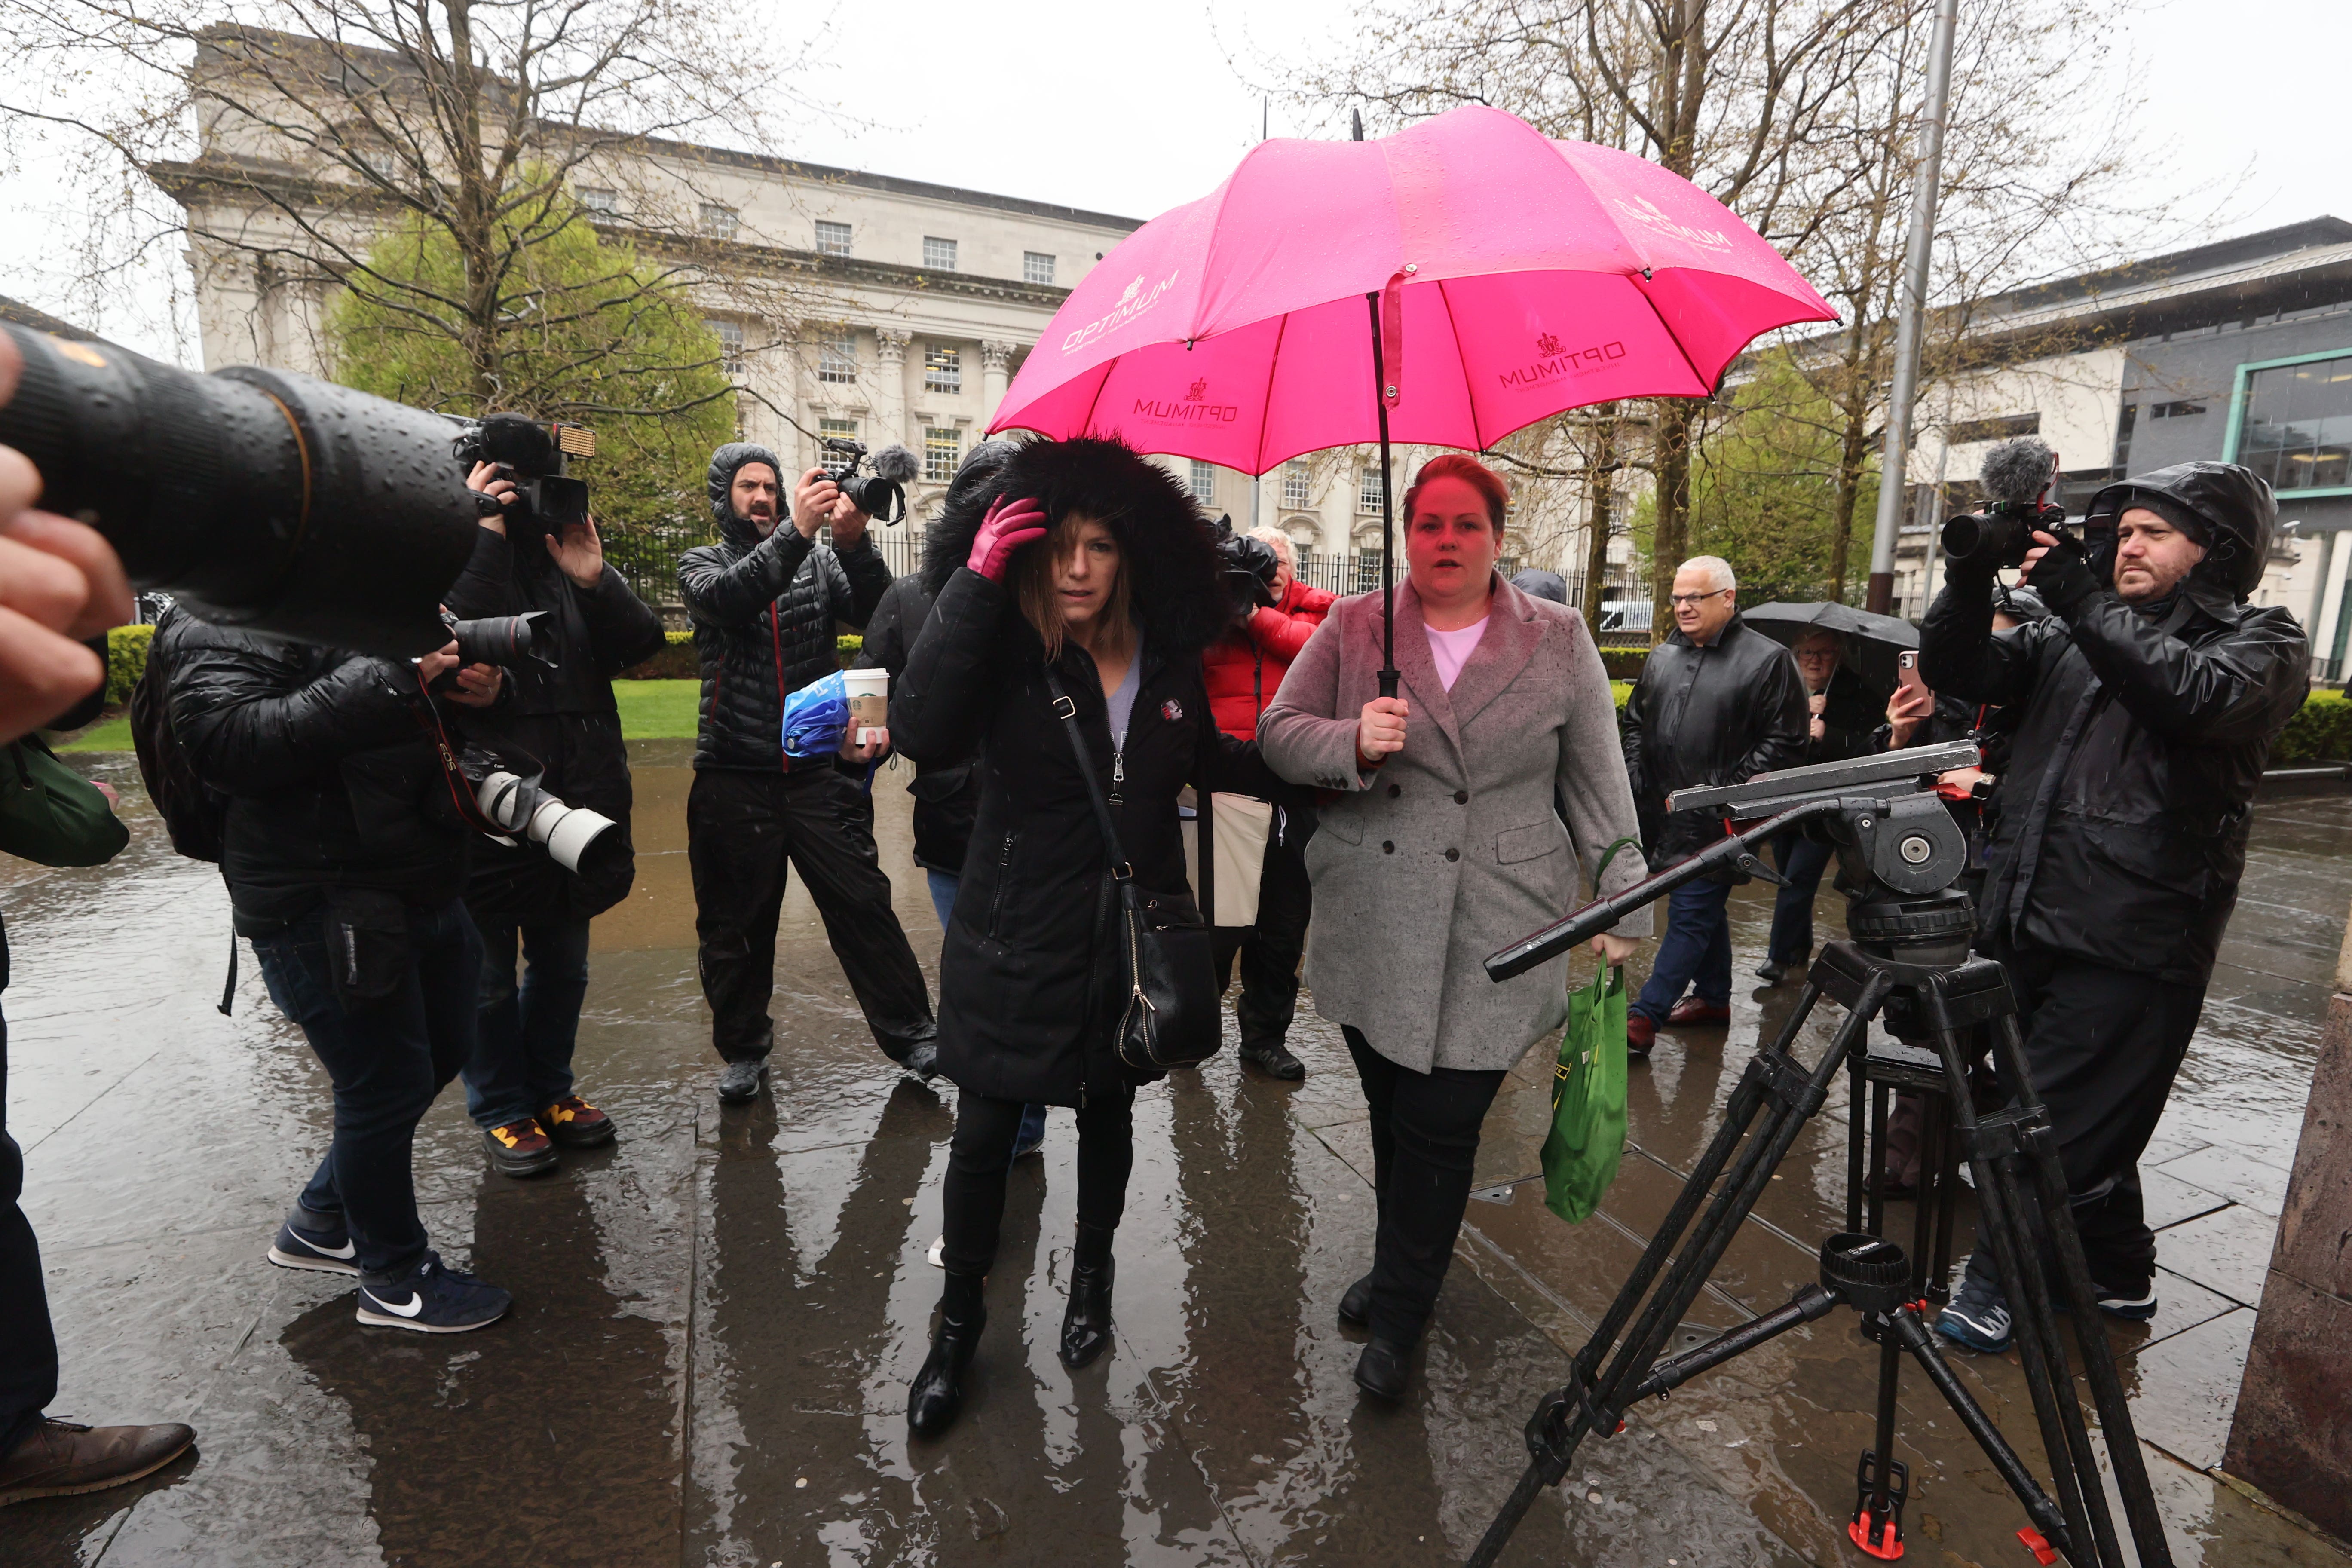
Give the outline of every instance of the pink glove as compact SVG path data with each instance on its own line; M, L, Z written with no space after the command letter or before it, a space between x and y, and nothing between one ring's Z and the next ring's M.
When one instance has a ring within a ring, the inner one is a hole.
M1003 498L992 504L974 539L967 566L992 582L1002 582L1010 558L1018 548L1047 536L1045 511L1039 501L1032 498Z

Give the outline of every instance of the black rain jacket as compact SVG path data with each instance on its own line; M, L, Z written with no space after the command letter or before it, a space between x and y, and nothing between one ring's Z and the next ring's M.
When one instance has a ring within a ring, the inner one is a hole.
M966 1091L1026 1102L1076 1105L1160 1075L1131 1075L1118 1062L1111 1037L1124 998L1106 850L1079 769L1045 682L1044 646L1006 587L962 566L981 518L976 510L956 528L933 527L924 579L938 595L895 685L889 719L894 746L927 768L975 760L980 789L975 821L940 962L940 1069ZM1115 763L1106 700L1092 658L1067 643L1054 668L1074 705L1099 787L1124 799L1110 809L1141 888L1189 897L1178 796L1184 785L1265 794L1279 787L1250 743L1226 738L1212 723L1198 654L1222 628L1227 612L1216 558L1196 506L1171 477L1114 441L1034 442L1012 464L1003 493L1040 497L1052 517L1072 510L1108 519L1120 542L1142 631L1138 692L1126 744Z
M275 929L310 910L330 887L390 891L412 908L435 908L461 895L472 832L434 806L445 774L420 720L426 707L413 667L354 653L276 640L174 614L163 626L171 726L199 779L227 795L222 864L240 931L249 935Z
M918 765L908 791L914 798L912 817L913 858L919 867L959 877L961 873L980 797L975 764L968 758L945 765ZM929 616L932 603L918 574L899 577L885 594L868 622L857 667L887 670L895 687L905 668L913 644Z
M2111 967L2200 986L2209 979L2243 870L2252 798L2273 741L2307 695L2308 646L2303 630L2285 608L2246 605L2202 563L2169 598L2145 613L2116 597L2092 571L2038 587L2053 610L2052 617L1996 635L1989 583L1954 579L1937 596L1922 628L1921 676L1937 691L2016 713L2011 754L1989 830L1988 874L1979 912L1980 941L2056 951Z
M658 652L666 641L659 617L608 563L594 589L582 590L548 556L541 531L516 541L482 528L473 556L445 598L451 611L464 620L543 611L542 632L553 627L554 668L530 658L505 668L502 700L491 710L446 710L468 738L515 761L521 752L543 766L542 787L568 805L593 810L612 819L624 839L629 833L634 792L612 684L614 675ZM625 899L634 878L633 855L612 858L609 877L594 884L562 869L538 846L508 847L486 837L475 852L467 904L480 922L540 922L592 917Z
M702 683L695 766L784 772L781 717L785 695L838 668L835 622L863 628L893 577L869 536L844 552L803 537L787 517L762 541L751 522L731 513L722 487L714 507L721 512L719 542L689 550L679 560L681 598L691 616Z
M1712 645L1697 647L1678 629L1652 650L1621 714L1621 740L1654 870L1683 860L1726 835L1721 818L1693 813L1665 816L1664 799L1678 789L1741 783L1760 773L1798 765L1805 760L1810 718L1805 683L1789 649L1734 615Z

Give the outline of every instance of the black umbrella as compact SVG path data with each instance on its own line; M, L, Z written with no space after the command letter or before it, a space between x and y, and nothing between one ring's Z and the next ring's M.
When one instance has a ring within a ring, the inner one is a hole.
M1832 603L1770 603L1743 609L1746 623L1790 647L1814 630L1825 630L1837 634L1843 645L1842 659L1869 687L1882 694L1891 694L1898 680L1897 654L1918 648L1919 632L1910 622Z

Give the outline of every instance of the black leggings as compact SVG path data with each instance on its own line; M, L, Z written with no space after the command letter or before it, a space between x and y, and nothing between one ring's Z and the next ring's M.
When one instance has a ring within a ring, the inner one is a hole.
M1354 1027L1342 1030L1356 1066L1369 1109L1379 1213L1370 1326L1377 1336L1408 1347L1417 1342L1441 1288L1466 1206L1483 1121L1506 1076L1503 1071L1436 1068L1423 1075L1378 1055Z
M959 1093L956 1123L944 1184L944 1267L959 1275L985 1275L992 1269L997 1251L1012 1153L1025 1105L1021 1100L992 1098L965 1090ZM1131 1090L1111 1097L1097 1097L1077 1110L1078 1149L1076 1215L1079 1223L1110 1230L1119 1225L1132 1159Z

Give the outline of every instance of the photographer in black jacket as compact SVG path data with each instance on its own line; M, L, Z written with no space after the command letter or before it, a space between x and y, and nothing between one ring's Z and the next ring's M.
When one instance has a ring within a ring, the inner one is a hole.
M2154 1314L2154 1238L2144 1218L2137 1161L2152 1135L2192 1034L2244 864L2252 796L2273 742L2307 695L2308 642L2287 610L2248 605L2271 545L2276 509L2269 486L2243 467L2201 460L2157 470L2102 489L2088 506L2083 539L2036 531L2025 572L2052 616L1995 635L1991 560L1947 559L1947 583L1923 626L1920 675L1937 694L2019 710L2000 811L1990 826L1978 943L2008 967L2034 1083L2057 1132L2073 1211L2104 1310L2139 1321ZM1990 1258L1978 1251L1937 1331L1969 1348L1998 1352L2011 1341L2011 1316Z
M697 903L701 981L713 1015L714 1045L727 1064L717 1089L722 1101L744 1102L760 1092L771 1047L774 941L788 868L798 868L825 924L829 941L878 1045L892 1060L928 1078L933 1069L936 1028L924 980L891 904L891 885L879 868L867 800L832 759L789 759L782 749L784 697L837 668L835 622L864 627L893 578L866 533L867 522L821 467L802 475L782 525L780 463L765 447L731 442L714 452L706 480L720 542L685 552L678 567L681 595L693 619L702 684L695 778L688 806L689 858ZM845 749L844 759L863 765L882 748ZM830 548L818 547L818 529L829 530Z
M464 1070L469 1109L495 1167L518 1177L553 1167L559 1147L586 1148L611 1142L615 1131L608 1115L575 1093L572 1061L587 982L590 920L626 897L635 875L629 828L634 793L611 679L665 646L660 619L606 563L593 520L559 531L514 500L516 488L489 464L478 464L467 483L507 501L507 512L483 517L474 555L446 597L448 608L462 619L542 613L538 630L552 665L533 657L507 667L504 700L465 722L468 736L514 763L527 757L543 768L541 785L556 798L612 818L619 848L599 852L593 877L566 871L538 845L504 846L487 838L476 847L465 900L485 943L476 1047Z
M249 938L274 1004L302 1029L335 1086L333 1141L268 1254L280 1267L358 1276L360 1323L448 1333L483 1327L509 1310L509 1292L440 1266L417 1212L411 1163L415 1125L473 1051L483 946L462 901L471 831L458 816L433 735L437 720L425 687L457 665L455 643L413 665L262 637L171 612L157 629L154 653L167 669L170 726L198 779L227 797L220 858L238 934ZM454 702L485 707L498 696L499 672L478 664L459 670Z

